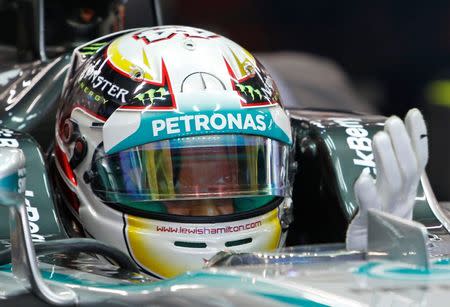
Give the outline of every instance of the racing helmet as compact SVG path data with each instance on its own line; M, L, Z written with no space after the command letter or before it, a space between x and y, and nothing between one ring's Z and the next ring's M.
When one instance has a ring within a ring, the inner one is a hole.
M127 252L143 271L158 277L170 277L199 267L221 250L249 251L269 251L283 245L291 211L291 185L289 181L290 155L292 139L289 117L282 106L276 85L264 68L249 52L223 36L196 28L177 26L164 26L123 31L93 41L77 48L74 52L57 114L54 154L61 192L74 218L82 227L84 235L106 242Z

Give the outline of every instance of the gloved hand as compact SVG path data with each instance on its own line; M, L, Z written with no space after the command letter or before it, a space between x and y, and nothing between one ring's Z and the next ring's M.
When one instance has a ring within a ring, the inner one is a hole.
M386 121L384 130L375 134L372 143L372 147L376 164L377 178L373 179L370 174L363 172L356 181L354 187L355 196L359 205L359 211L348 227L346 238L346 247L350 250L367 250L368 209L375 209L389 213L402 218L411 219L419 181L428 160L428 143L426 126L421 112L417 109L411 109L406 115L404 124L400 118L393 116Z

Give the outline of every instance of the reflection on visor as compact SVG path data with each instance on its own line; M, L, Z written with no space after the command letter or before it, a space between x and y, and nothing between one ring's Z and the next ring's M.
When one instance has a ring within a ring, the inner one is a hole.
M190 200L219 199L223 202L222 210L227 212L229 202L221 199L267 196L288 196L289 191L286 170L288 150L287 146L276 141L258 136L238 135L212 135L183 138L152 143L147 144L114 154L97 157L93 165L94 178L91 185L94 191L106 202L111 202L144 206L149 206L149 201L163 203L166 211L176 207L181 213L183 205L188 206Z

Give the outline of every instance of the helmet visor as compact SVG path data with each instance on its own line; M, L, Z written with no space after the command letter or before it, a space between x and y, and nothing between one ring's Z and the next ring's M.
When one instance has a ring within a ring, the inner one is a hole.
M288 146L275 140L257 136L243 135L205 135L160 141L135 147L110 155L97 156L94 160L91 186L95 193L105 202L119 203L124 205L138 203L147 210L155 210L162 203L169 207L174 204L189 206L192 200L216 199L215 203L219 205L226 199L235 198L234 203L248 203L251 198L260 197L260 202L277 196L284 197L288 196L290 191L287 174ZM255 206L250 205L238 210L244 211Z

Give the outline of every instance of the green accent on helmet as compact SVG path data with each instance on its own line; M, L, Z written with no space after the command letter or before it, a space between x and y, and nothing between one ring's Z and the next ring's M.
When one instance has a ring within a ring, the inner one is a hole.
M245 85L237 83L236 85L240 92L244 94L249 95L252 97L252 100L255 100L255 94L257 94L260 100L261 99L263 98L260 90L259 89L255 89L253 86L249 85Z
M87 46L83 47L80 49L80 53L84 55L90 55L94 54L100 49L108 43L106 42L97 42L99 43L94 43Z
M169 94L168 90L167 92L166 89L164 87L160 87L157 91L156 89L156 93L160 93L160 95L161 97Z
M144 104L147 99L153 104L153 102L156 97L160 97L161 98L164 96L169 94L169 92L163 87L159 87L161 88L155 89L153 88L148 90L145 92L137 94L134 98L140 101ZM159 96L156 96L156 93L159 93Z
M244 93L245 93L246 87L245 89L245 85L237 83L236 85L241 92Z

